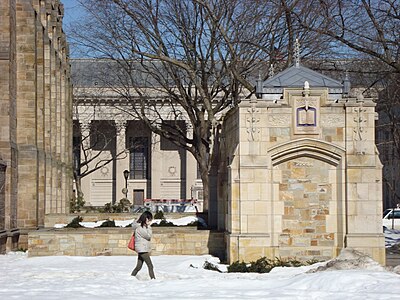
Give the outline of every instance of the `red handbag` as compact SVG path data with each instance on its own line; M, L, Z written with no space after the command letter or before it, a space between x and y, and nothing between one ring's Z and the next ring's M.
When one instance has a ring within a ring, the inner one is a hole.
M133 251L135 250L135 234L133 233L128 244L128 248Z

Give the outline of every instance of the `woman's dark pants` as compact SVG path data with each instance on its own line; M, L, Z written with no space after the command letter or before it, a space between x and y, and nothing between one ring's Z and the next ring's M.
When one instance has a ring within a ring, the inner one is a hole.
M151 279L155 279L155 278L152 261L151 262L150 254L147 252L143 252L145 253L139 253L138 255L138 259L137 264L135 268L132 272L131 274L132 276L136 276L139 271L141 270L143 263L144 262L145 262L148 268L149 274Z

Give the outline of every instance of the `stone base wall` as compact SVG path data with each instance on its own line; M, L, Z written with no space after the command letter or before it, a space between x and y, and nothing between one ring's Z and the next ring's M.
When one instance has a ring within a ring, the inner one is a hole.
M119 255L136 255L136 253L128 249L127 245L132 233L131 228L102 228L94 229L87 228L83 229L43 229L30 232L28 236L28 253L29 257L40 256L64 255L77 256ZM224 233L185 227L186 228L153 228L152 249L152 255L201 255L210 254L224 260L225 254L224 237Z
M381 264L386 266L386 257L385 238L384 234L348 234L346 237L347 243L347 247L355 249L368 255Z
M335 247L311 246L302 246L293 247L271 246L271 242L269 236L255 235L241 235L226 234L227 250L227 261L232 262L237 260L247 262L254 261L264 256L270 259L277 257L285 259L294 258L303 261L316 259L322 261L329 260L338 256L343 248L352 248L368 255L373 259L382 265L386 265L386 256L384 244L384 234L371 235L365 234L350 234L346 235L347 247L333 246Z

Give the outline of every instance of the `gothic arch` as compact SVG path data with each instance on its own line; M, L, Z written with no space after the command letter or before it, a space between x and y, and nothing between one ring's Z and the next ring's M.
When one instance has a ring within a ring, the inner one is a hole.
M273 166L280 164L286 161L294 159L300 157L308 157L324 161L334 166L338 166L345 153L345 149L341 147L328 142L322 141L316 139L308 138L302 138L296 140L283 143L273 147L268 150L271 160Z
M343 185L345 176L344 171L344 165L345 149L331 143L310 138L301 138L296 140L282 143L268 150L271 161L271 201L279 205L271 207L275 221L274 230L277 235L277 245L282 253L288 251L298 256L306 256L310 253L315 253L319 256L333 257L339 248L343 247L344 218L345 212Z

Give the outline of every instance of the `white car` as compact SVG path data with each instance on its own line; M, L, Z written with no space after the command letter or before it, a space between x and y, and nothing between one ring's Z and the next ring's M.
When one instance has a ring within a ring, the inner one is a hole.
M399 229L400 231L400 208L395 208L397 209L386 209L383 214L383 226L389 229Z

